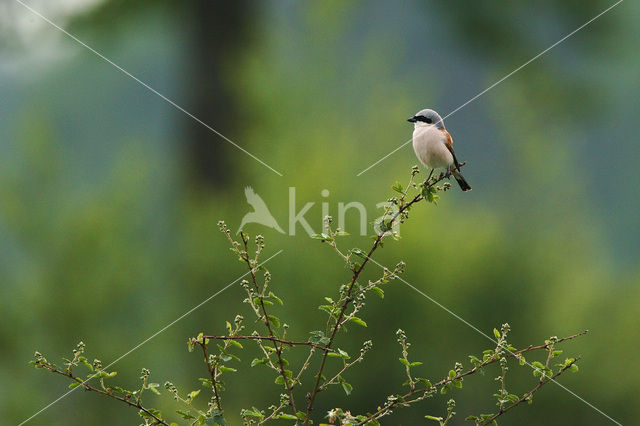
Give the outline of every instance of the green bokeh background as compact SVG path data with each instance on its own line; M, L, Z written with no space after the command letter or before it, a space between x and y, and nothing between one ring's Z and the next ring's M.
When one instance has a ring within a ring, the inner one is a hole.
M108 364L244 273L215 225L222 218L235 230L246 212L245 185L261 195L282 227L287 229L290 187L296 187L296 206L316 202L305 218L319 232L324 201L335 216L339 202L362 201L372 218L380 213L373 207L390 196L392 183L405 180L416 159L409 145L359 177L358 173L411 137L407 116L428 105L445 115L612 4L606 1L476 2L297 2L107 1L28 3L155 89L203 119L284 175L276 175L14 2L0 3L0 296L0 424L18 424L68 390L66 382L34 370L27 363L36 348L53 360L65 355L82 339L90 355ZM403 227L401 241L388 243L375 256L385 266L406 260L406 280L485 332L509 321L514 345L523 346L588 329L590 334L564 347L567 354L583 355L580 374L563 376L559 382L621 423L630 425L639 415L640 374L634 364L640 336L639 197L637 116L640 90L638 3L626 1L446 120L473 191L444 193L437 207L420 204ZM412 343L412 358L423 361L418 374L434 379L445 375L454 363L491 346L485 338L400 282L391 284L383 301L370 299L363 317L369 326L340 336L339 346L355 354L364 340L375 341L368 360L347 374L355 389L348 399L338 387L319 396L316 417L337 406L360 412L373 409L404 382L394 332L402 326ZM248 225L247 232L265 234L268 255L285 250L269 264L277 293L287 302L278 315L291 325L290 337L304 340L325 316L315 307L350 277L338 258L299 227L293 237L256 225ZM237 312L250 317L240 287L231 288L116 363L119 383L133 386L142 367L150 368L154 381L172 380L182 390L196 389L204 368L198 355L186 352L186 338L199 332L220 333ZM504 417L503 424L614 424L560 387L549 385L536 396L534 405L522 407ZM27 424L138 424L135 411L89 393L73 392ZM238 424L241 407L268 407L280 394L270 373L247 366L256 351L248 344L239 373L229 384L224 406L230 424ZM455 394L459 425L466 415L492 411L493 373L465 380L465 389ZM396 413L383 424L421 424L424 414L443 415L448 395ZM346 247L366 247L371 240L358 236L356 215L348 216ZM523 392L535 383L524 369L508 380L513 391ZM173 407L169 395L147 398L151 406Z

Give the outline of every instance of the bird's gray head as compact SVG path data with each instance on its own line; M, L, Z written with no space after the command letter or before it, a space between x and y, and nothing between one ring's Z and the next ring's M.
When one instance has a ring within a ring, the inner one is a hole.
M425 123L422 125L435 125L439 129L445 129L444 124L442 119L438 113L431 109L423 109L415 114L414 116L410 117L407 121L418 124L419 123Z

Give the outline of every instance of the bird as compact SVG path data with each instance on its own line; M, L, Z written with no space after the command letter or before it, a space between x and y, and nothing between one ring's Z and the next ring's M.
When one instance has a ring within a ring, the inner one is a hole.
M421 163L431 170L430 176L436 168L443 168L447 171L445 176L453 175L463 192L469 191L472 189L460 172L460 164L457 159L453 147L453 141L451 136L444 126L443 120L437 112L431 109L423 109L418 112L406 120L414 124L414 129L412 137L413 147L416 155Z
M244 215L237 233L239 233L247 223L257 223L274 229L281 233L284 233L271 213L265 203L259 195L255 193L251 186L245 187L245 196L248 204L255 210Z

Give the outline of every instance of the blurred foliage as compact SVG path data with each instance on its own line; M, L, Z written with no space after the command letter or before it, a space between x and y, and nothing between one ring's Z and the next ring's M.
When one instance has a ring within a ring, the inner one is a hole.
M83 50L68 62L43 69L35 83L32 77L0 76L3 161L0 163L0 423L19 423L66 391L66 385L33 373L26 363L36 346L48 354L63 353L81 339L110 363L239 276L228 266L228 253L216 227L217 219L227 218L233 228L248 209L241 188L249 183L265 200L284 229L288 217L288 186L296 186L298 206L311 201L316 203L307 217L314 228L321 227L320 203L359 200L372 208L379 200L374 190L398 179L416 161L409 147L358 178L354 175L411 137L405 118L428 105L445 115L609 5L601 1L528 4L410 3L404 8L384 2L268 2L257 8L248 25L254 27L253 43L236 52L224 84L239 105L231 138L286 174L282 179L238 152L228 149L223 171L230 174L225 186L204 190L185 178L190 166L179 153L187 137L178 112L158 108L162 100L130 88L134 86ZM560 381L575 392L625 425L640 415L634 396L639 393L640 374L631 368L639 339L638 200L631 196L640 184L635 166L638 6L626 2L445 121L462 160L467 160L471 194L453 194L450 202L428 212L418 211L404 230L402 244L391 243L378 260L382 264L408 263L405 279L482 330L507 321L518 331L516 347L545 338L548 334L569 335L577 329L590 329L589 338L575 342L575 353L582 355L581 374ZM179 84L189 76L182 64L188 21L177 19L178 1L156 9L150 2L95 20L120 23L91 33L92 45L181 100ZM370 329L378 330L369 365L384 365L395 331L404 326L416 353L437 353L424 361L420 374L436 374L450 368L449 360L464 360L484 339L425 299L417 298L403 285L389 287L384 305L372 301L367 319ZM117 363L123 377L134 377L143 365L154 371L155 381L172 380L179 388L195 388L199 366L184 351L184 337L204 330L213 334L222 321L234 317L240 288L232 288L174 325ZM287 237L257 226L248 232L264 232L273 243L266 250L282 247L286 252L270 267L275 277L288 277L273 285L299 298L283 307L283 316L296 318L302 330L319 320L318 301L334 283L344 281L345 269L326 267L331 254L309 244L301 228L296 237ZM532 408L524 407L505 420L505 424L608 424L606 419L561 389L549 387ZM33 419L29 424L121 424L131 422L132 414L78 391ZM379 367L352 371L359 388L349 396L349 406L356 411L367 411L368 402L380 400L379 382L403 383L402 374L380 376ZM239 413L249 385L259 406L270 403L264 391L273 380L240 380L228 389L228 412ZM457 399L456 411L478 412L491 401L472 397ZM346 405L342 390L324 392L320 405L325 409ZM397 423L410 424L423 410L398 412ZM470 394L489 395L493 388L472 385ZM353 330L357 342L370 338L366 330ZM99 84L89 89L86 80L99 77ZM212 136L209 142L218 148L225 143ZM363 245L360 237L347 237L355 246ZM155 372L173 371L172 377L157 377ZM320 198L320 190L330 189L329 198ZM82 40L86 27L74 27Z

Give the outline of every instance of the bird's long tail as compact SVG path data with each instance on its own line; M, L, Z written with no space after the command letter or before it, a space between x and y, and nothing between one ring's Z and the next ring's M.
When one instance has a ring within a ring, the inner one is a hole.
M469 191L473 188L468 184L464 178L461 173L456 170L452 170L452 174L458 183L462 191L467 192L465 191Z

